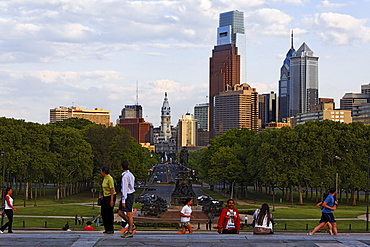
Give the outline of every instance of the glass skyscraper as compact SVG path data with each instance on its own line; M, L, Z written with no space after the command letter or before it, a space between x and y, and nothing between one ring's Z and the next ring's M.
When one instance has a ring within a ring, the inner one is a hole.
M220 14L219 25L217 32L217 46L228 44L235 44L238 49L238 55L240 55L240 84L246 82L246 42L244 26L244 13L240 11L234 10L236 11L232 11Z
M288 52L287 51L286 57L280 70L279 91L279 111L278 109L279 114L278 121L281 122L283 118L287 118L291 116L290 110L291 88L291 78L290 73L291 67L290 58L295 55L296 52L293 46L293 32L291 35L291 47Z
M244 13L236 10L220 14L219 26L217 30L217 43L212 52L212 56L210 59L210 77L209 98L210 100L209 105L210 109L209 122L210 138L215 138L215 122L214 97L221 92L225 91L228 88L246 82L246 46L244 28Z
M295 116L300 113L305 113L309 111L311 106L318 104L318 59L320 58L314 56L314 52L308 47L306 43L303 43L297 51L295 55L290 58L291 74L290 72L291 80L291 92L290 106L291 116Z

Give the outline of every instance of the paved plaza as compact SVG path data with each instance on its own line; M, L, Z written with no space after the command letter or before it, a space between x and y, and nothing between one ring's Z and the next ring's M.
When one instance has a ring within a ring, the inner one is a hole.
M69 232L57 231L19 231L12 234L5 233L0 235L0 246L25 247L54 247L70 247L117 246L152 246L156 247L165 246L188 246L201 247L212 246L216 247L221 246L233 247L244 246L305 246L327 247L336 246L342 247L349 246L370 246L370 233L342 233L337 236L331 236L320 233L314 236L308 236L303 233L277 233L273 235L254 235L250 232L245 232L238 235L221 235L215 232L197 231L192 235L186 234L184 235L176 234L176 231L139 231L133 238L123 239L120 234L106 235L99 231L90 232L76 231Z

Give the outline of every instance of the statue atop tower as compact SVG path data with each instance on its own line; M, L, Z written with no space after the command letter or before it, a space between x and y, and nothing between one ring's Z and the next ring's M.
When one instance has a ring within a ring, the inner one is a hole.
M168 100L167 96L167 92L165 92L165 96L161 110L161 129L160 127L161 132L161 136L165 137L164 138L164 141L168 141L171 137L171 111Z

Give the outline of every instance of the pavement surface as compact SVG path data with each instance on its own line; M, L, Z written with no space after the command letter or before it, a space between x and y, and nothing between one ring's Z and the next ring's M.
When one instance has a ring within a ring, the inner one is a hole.
M323 233L319 233L313 236L308 236L303 233L276 233L273 235L254 235L250 232L246 232L236 235L221 235L214 231L195 231L192 235L186 234L176 234L176 231L138 231L133 238L129 238L123 239L118 232L112 235L106 235L99 231L90 232L76 231L67 232L59 231L24 231L18 230L11 234L5 233L0 235L0 246L23 247L40 247L85 247L102 246L109 247L120 246L151 246L155 247L170 246L179 247L177 246L202 247L210 246L214 247L225 246L229 247L248 246L293 246L328 247L337 246L341 247L350 246L370 246L370 233L342 233L337 236L331 236Z

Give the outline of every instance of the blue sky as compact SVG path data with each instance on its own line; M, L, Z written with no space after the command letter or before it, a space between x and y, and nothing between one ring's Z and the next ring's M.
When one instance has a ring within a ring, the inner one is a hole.
M193 113L193 106L207 101L209 77L209 58L216 43L216 31L220 13L235 10L244 11L247 42L247 83L256 88L259 93L277 92L280 68L290 45L290 31L294 31L294 46L296 50L304 41L319 58L319 96L334 98L338 107L340 98L347 92L360 92L361 85L369 83L370 22L369 18L370 0L343 1L277 0L194 0L172 1L82 0L2 0L0 4L0 91L0 116L42 123L49 122L49 109L61 106L78 106L88 109L101 108L111 111L111 121L115 122L125 104L136 104L136 82L139 88L139 102L143 107L145 120L158 126L160 121L160 109L166 91L172 111L172 124L176 125L179 118L187 112Z

